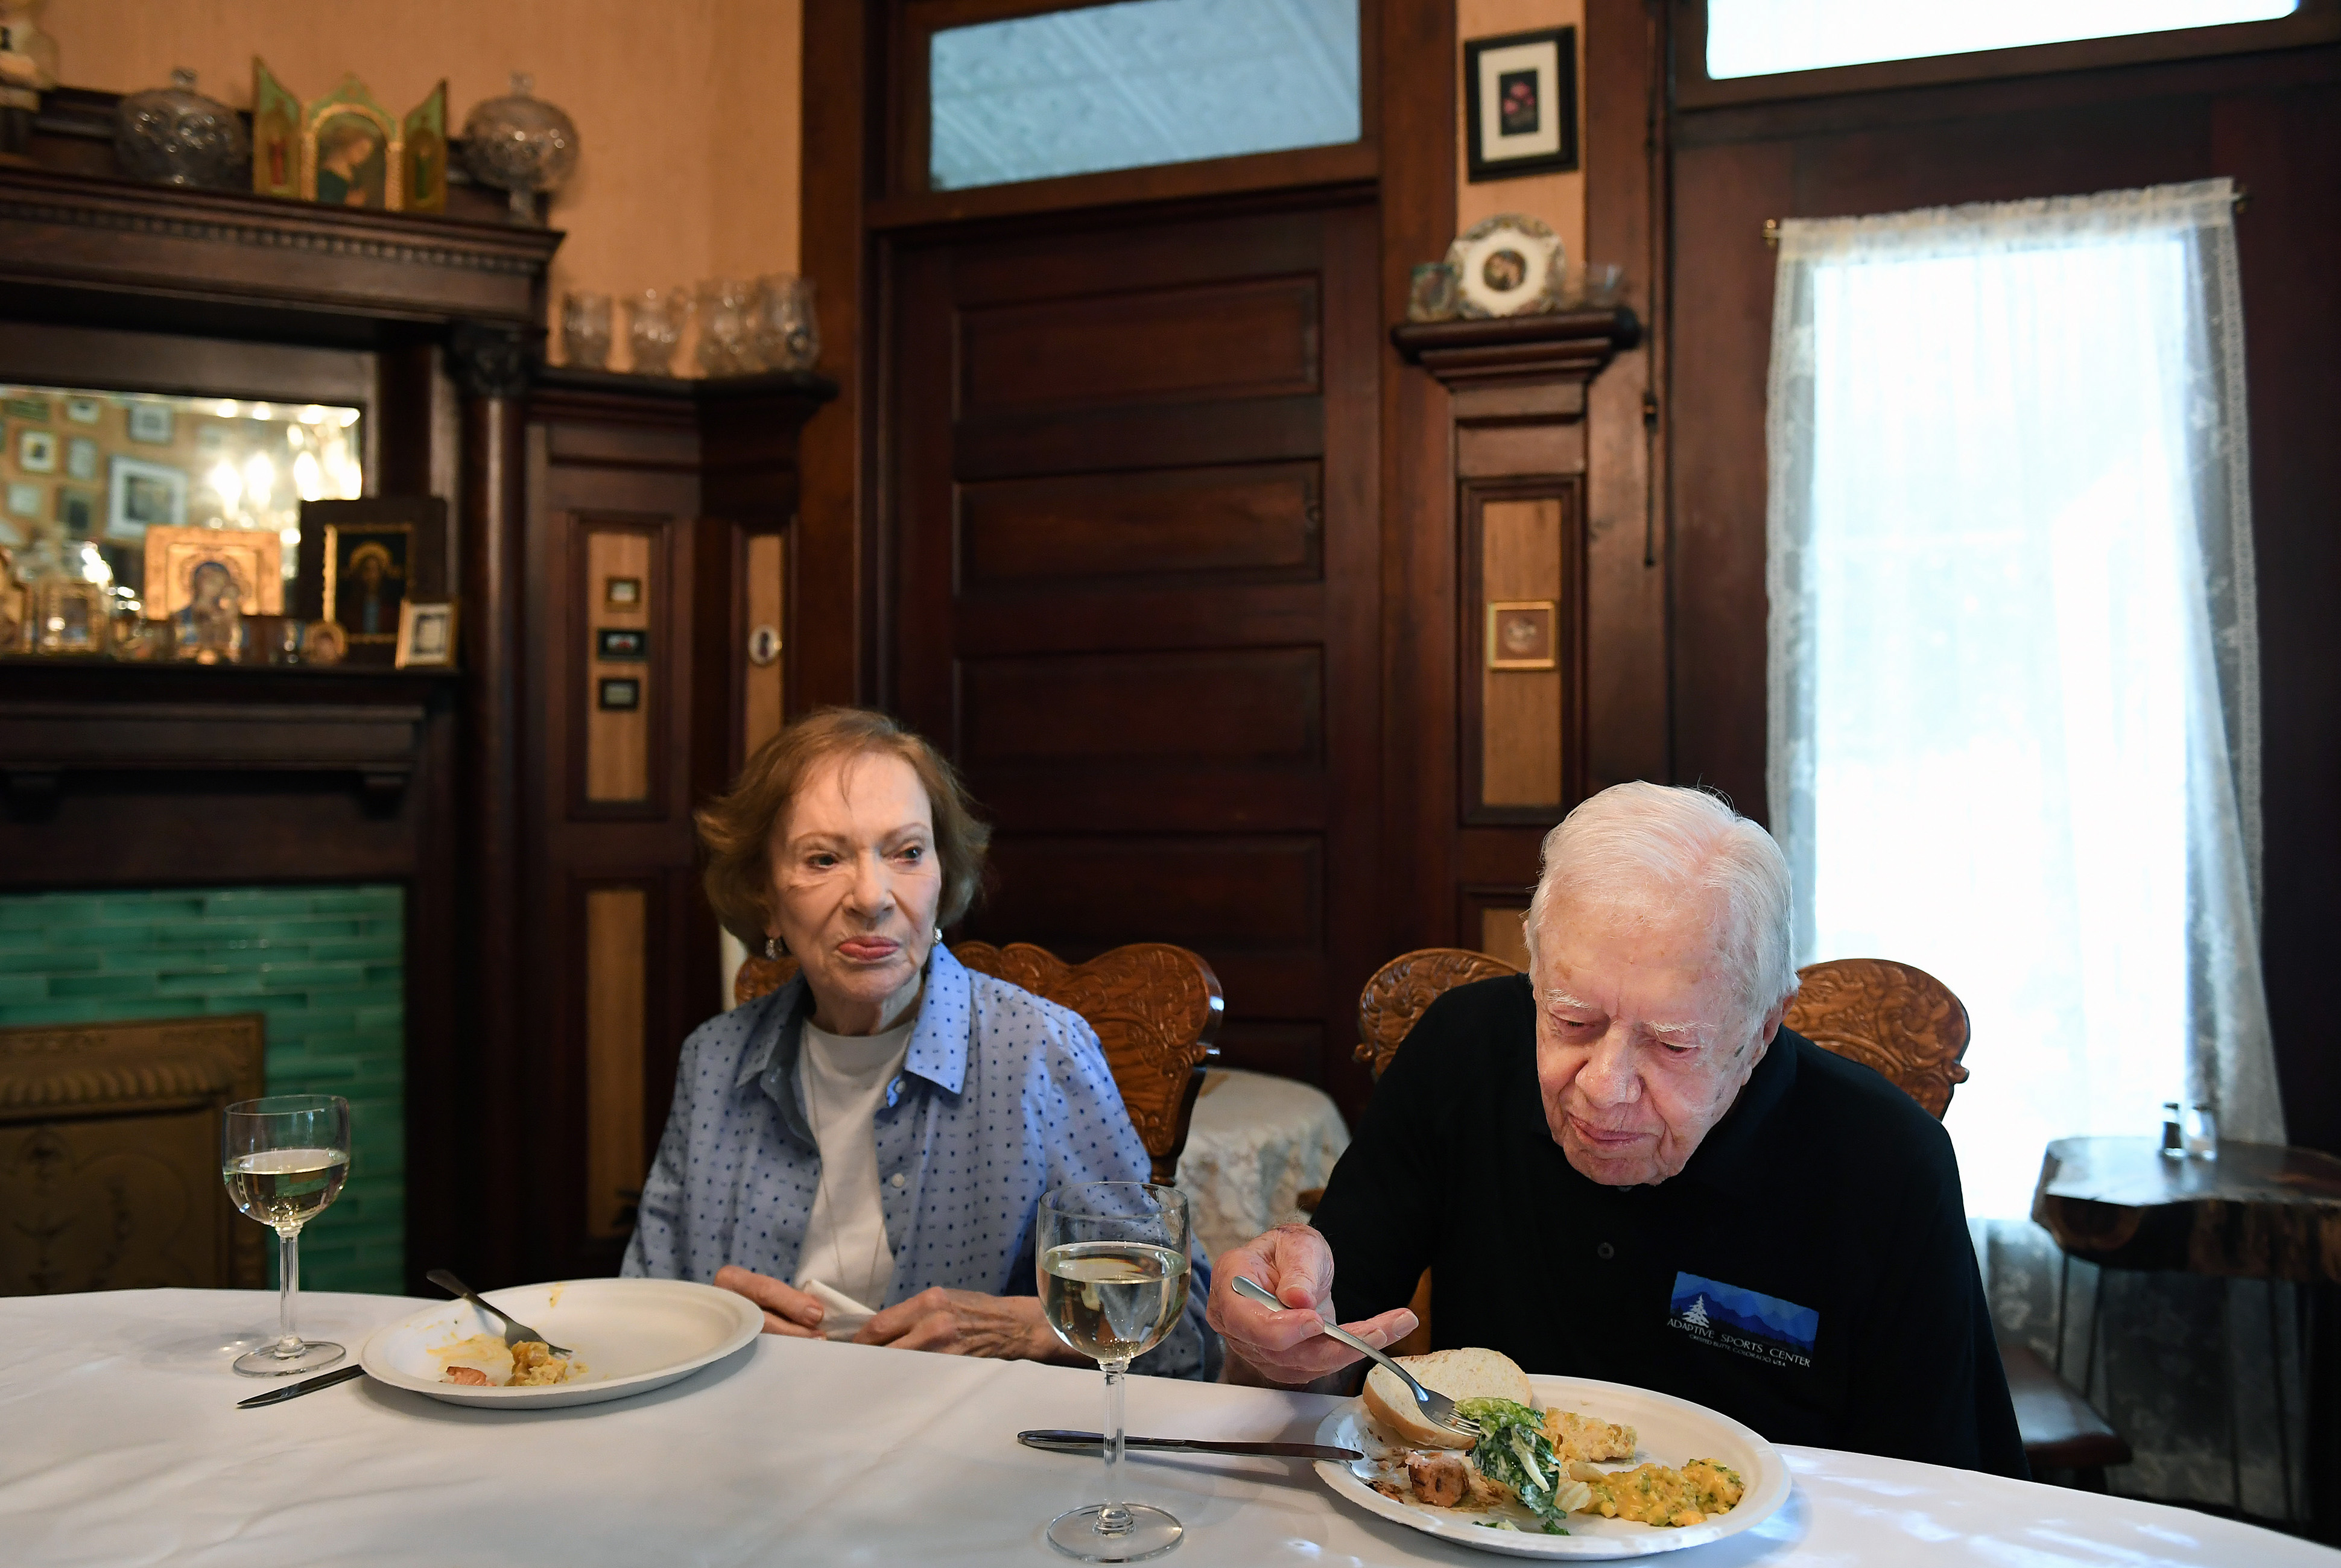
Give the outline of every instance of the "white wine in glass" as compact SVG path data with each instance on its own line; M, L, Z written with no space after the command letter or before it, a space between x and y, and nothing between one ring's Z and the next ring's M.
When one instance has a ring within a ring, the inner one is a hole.
M1044 1197L1040 1214L1038 1274L1044 1315L1055 1335L1069 1347L1100 1363L1107 1379L1108 1414L1103 1443L1106 1501L1070 1511L1051 1522L1047 1537L1059 1552L1087 1562L1122 1563L1151 1558L1176 1546L1184 1530L1176 1518L1162 1509L1121 1500L1121 1475L1124 1433L1124 1384L1131 1361L1156 1346L1180 1321L1187 1301L1190 1279L1187 1199L1173 1188L1141 1183L1091 1183L1059 1187Z
M350 1164L349 1106L344 1097L326 1096L283 1096L233 1104L223 1114L223 1179L238 1210L276 1231L280 1245L280 1330L275 1341L236 1358L234 1370L251 1376L279 1376L321 1370L344 1360L346 1349L335 1343L303 1340L295 1328L299 1279L298 1240L301 1228L333 1202L344 1186Z

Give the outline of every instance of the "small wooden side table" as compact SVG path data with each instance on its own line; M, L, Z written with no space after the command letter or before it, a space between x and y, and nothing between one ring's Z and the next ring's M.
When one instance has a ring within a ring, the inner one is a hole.
M2304 1287L2308 1301L2300 1324L2307 1374L2308 1484L2312 1530L2321 1541L2341 1540L2341 1159L2315 1150L2223 1141L2216 1160L2171 1157L2150 1137L2085 1137L2056 1140L2047 1146L2031 1216L2052 1235L2067 1255L2109 1267L2291 1281ZM2289 1454L2284 1462L2289 1509Z

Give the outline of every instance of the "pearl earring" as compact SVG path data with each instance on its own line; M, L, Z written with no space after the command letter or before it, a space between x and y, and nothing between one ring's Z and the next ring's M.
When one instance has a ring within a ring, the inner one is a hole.
M778 938L768 935L764 948L764 956L768 960L776 959L782 955Z

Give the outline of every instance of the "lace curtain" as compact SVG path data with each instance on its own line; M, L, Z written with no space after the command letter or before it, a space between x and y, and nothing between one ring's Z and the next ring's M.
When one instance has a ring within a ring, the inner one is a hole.
M1796 871L1800 959L1876 955L1911 962L1946 980L1970 1008L1972 1074L1947 1118L2004 1333L2028 1338L2090 1388L2140 1454L2116 1487L2288 1513L2272 1406L2256 1425L2229 1396L2253 1384L2266 1404L2294 1335L2288 1293L2173 1276L2086 1277L2073 1289L2054 1247L2026 1218L2045 1143L2060 1136L2158 1133L2162 1100L2213 1103L2226 1137L2281 1143L2284 1131L2258 966L2259 719L2242 325L2229 181L1781 225L1768 413L1769 786L1773 822ZM2150 1363L2225 1341L2230 1358L2197 1395Z

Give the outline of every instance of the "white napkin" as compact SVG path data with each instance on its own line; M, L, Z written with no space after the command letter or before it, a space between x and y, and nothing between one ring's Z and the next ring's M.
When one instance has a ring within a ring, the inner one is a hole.
M877 1312L817 1278L809 1281L799 1287L821 1302L825 1310L822 1326L824 1336L831 1340L850 1340Z

